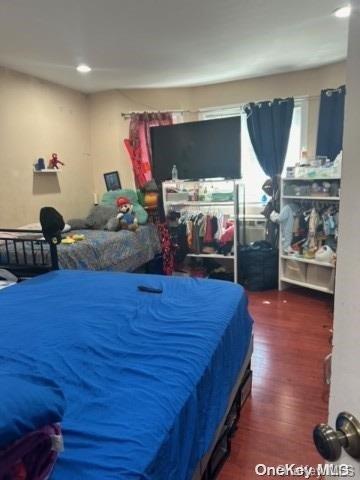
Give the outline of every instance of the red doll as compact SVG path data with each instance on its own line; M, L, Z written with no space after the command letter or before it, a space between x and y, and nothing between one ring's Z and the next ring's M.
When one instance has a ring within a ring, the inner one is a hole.
M57 153L53 153L52 156L52 157L49 161L48 168L51 169L59 169L59 164L63 166L66 165L58 159Z

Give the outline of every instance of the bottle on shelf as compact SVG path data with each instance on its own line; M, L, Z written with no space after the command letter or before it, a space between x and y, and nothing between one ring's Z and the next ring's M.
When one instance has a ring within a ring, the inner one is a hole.
M176 166L174 163L172 170L172 179L173 181L177 181L178 179L178 171Z

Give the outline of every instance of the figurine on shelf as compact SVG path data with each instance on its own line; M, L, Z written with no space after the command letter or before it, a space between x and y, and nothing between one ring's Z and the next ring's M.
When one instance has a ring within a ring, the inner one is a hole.
M64 166L65 164L61 161L58 158L57 153L53 153L51 158L49 161L48 165L48 169L59 169L59 166L57 165L61 165Z

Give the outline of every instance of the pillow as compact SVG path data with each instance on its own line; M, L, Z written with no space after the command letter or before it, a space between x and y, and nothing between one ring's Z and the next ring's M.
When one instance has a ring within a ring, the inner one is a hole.
M83 219L75 218L74 219L70 219L69 222L71 224L71 228L74 230L76 230L87 229L88 227L86 220L87 219ZM64 231L63 233L65 233Z
M91 228L97 230L104 230L109 219L117 215L117 209L115 205L101 205L93 206L88 216L85 220L88 228Z
M0 412L0 449L4 448L8 446L25 435L29 433L45 426L60 422L63 417L66 404L64 394L58 385L51 380L42 377L29 375L13 376L15 375L0 374L1 391Z
M140 205L137 194L134 190L128 189L120 189L116 190L110 191L104 193L101 201L101 205L116 205L116 201L118 197L126 197L130 200L133 205L133 212L137 218L139 224L146 224L148 217L148 215L144 208Z
M113 217L109 219L106 225L106 230L111 231L119 231L120 229L120 223L117 217Z

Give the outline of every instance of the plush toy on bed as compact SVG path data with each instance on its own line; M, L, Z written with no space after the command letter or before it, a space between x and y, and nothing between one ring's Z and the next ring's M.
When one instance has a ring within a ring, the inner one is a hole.
M125 197L119 197L116 202L118 210L117 218L119 222L121 229L127 229L132 231L136 231L138 227L138 222L136 217L133 211L133 206L129 199Z

